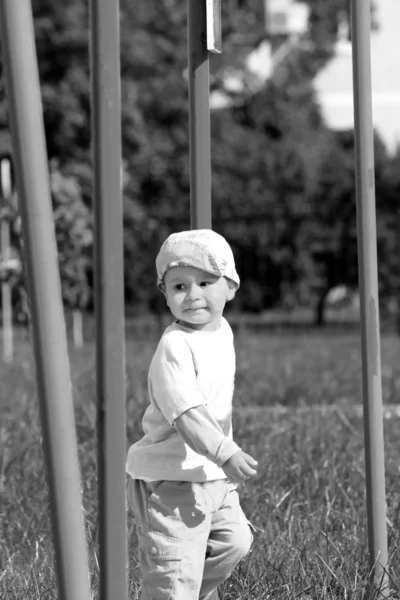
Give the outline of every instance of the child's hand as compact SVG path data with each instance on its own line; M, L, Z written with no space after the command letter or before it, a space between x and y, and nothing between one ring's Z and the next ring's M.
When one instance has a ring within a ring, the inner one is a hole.
M255 475L257 472L254 467L258 464L251 456L242 451L238 451L225 462L222 468L230 480L234 483L241 483L246 480Z

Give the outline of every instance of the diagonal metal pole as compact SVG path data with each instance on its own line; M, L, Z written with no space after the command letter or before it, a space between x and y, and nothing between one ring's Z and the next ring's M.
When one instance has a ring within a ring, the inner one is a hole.
M120 82L119 5L119 0L91 0L91 42L92 116L94 179L93 203L95 216L95 259L97 380L98 480L100 579L100 600L126 600L128 596L127 585L127 540L125 486L126 479L125 380L124 315L123 224L121 181L121 129Z
M89 573L83 517L81 510L80 480L66 335L58 267L57 252L47 166L47 160L32 14L30 0L1 0L0 5L0 27L17 181L23 227L24 251L32 316L34 348L45 457L50 495L50 505L60 600L89 600Z
M363 0L352 0L352 10L351 21L352 29L355 138L356 186L357 206L358 250L361 311L361 333L363 380L364 424L368 527L370 562L373 579L382 582L383 587L387 586L386 568L388 559L386 521L385 477L380 345L377 258L374 159L372 113L371 65L370 48L370 3Z
M210 112L209 89L209 54L207 46L206 0L187 0L188 28L188 66L189 100L189 130L190 152L190 203L191 229L211 228L211 162L210 139Z

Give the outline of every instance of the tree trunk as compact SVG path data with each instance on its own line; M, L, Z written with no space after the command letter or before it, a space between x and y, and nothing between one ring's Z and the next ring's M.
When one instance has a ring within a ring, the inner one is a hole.
M324 289L320 294L315 309L315 315L314 322L317 327L321 328L326 325L325 316L326 300L329 290L330 289Z
M400 337L400 300L398 299L396 303L396 313L395 318L396 332Z
M83 323L82 312L77 309L72 310L73 332L73 336L74 346L77 348L83 347L84 343L83 328Z

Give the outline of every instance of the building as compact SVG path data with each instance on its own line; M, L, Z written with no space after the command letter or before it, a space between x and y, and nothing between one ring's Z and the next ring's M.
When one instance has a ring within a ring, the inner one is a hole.
M377 10L377 18L379 29L371 33L371 60L373 116L374 127L381 136L390 152L394 152L400 141L400 38L398 24L400 20L400 0L376 0ZM330 62L318 75L315 80L315 87L326 123L333 129L344 129L354 127L352 72L352 56L351 45L347 40L346 30L344 29L338 41L336 49L336 55Z
M371 33L371 59L373 114L374 127L378 131L390 152L394 152L400 141L400 37L399 33L400 13L400 0L375 0L377 7L378 30ZM273 50L269 41L265 40L246 57L244 69L226 71L224 86L228 94L220 90L214 92L211 96L211 109L223 108L233 101L229 93L240 93L245 88L258 91L271 75L276 64L283 59L293 44L298 43L307 26L308 13L307 5L289 0L265 0L266 6L273 13L269 18L269 24L275 35L288 34L288 42L281 45L277 50ZM333 129L348 129L354 127L352 68L352 53L351 44L348 40L348 26L343 23L336 46L335 56L315 78L314 84L324 117L327 125Z

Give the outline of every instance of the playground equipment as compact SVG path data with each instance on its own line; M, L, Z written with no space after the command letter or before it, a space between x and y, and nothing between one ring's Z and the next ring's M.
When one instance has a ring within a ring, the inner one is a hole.
M382 412L382 398L378 288L375 197L375 180L373 134L370 40L371 22L370 3L363 0L351 0L351 20L353 59L353 76L355 131L357 225L360 295L364 420L366 482L370 564L372 574L382 581L383 597L388 593L387 587L388 581L386 570L388 561L386 519L385 475Z
M125 474L126 448L125 421L125 368L124 321L123 223L121 173L121 154L119 36L119 3L105 0L92 0L90 10L92 101L92 136L94 175L93 204L95 216L95 283L96 305L96 369L97 393L98 474L100 600L123 599L127 598L127 573Z
M11 141L9 131L0 129L0 195L3 206L1 208L6 210L13 201L13 186L11 154ZM3 340L3 359L7 362L11 361L13 357L13 318L11 292L11 287L8 281L2 281L1 287L2 322ZM7 271L11 259L10 238L10 223L8 218L2 218L0 225L1 266Z
M68 356L51 200L49 186L42 108L30 0L6 0L0 4L1 34L15 164L17 185L22 219L26 267L33 323L32 329L43 440L49 487L51 515L60 596L61 600L89 600L88 565L85 534L81 504L77 443L75 430Z
M88 560L81 506L79 469L66 339L49 184L40 92L30 0L3 0L0 4L0 23L17 184L22 217L29 292L32 311L33 335L39 398L49 490L60 600L89 600ZM119 4L117 0L91 0L91 48L95 222L97 358L99 522L100 536L100 583L102 600L127 600L125 489L125 425L123 279L119 59ZM352 0L352 31L354 86L357 209L359 246L366 479L370 560L372 577L386 582L387 551L378 292L369 32L370 28L370 4L364 0ZM206 0L188 0L188 52L189 74L191 214L191 228L211 228L211 197L209 99L209 49L207 45ZM214 0L210 15L218 14L219 0Z

